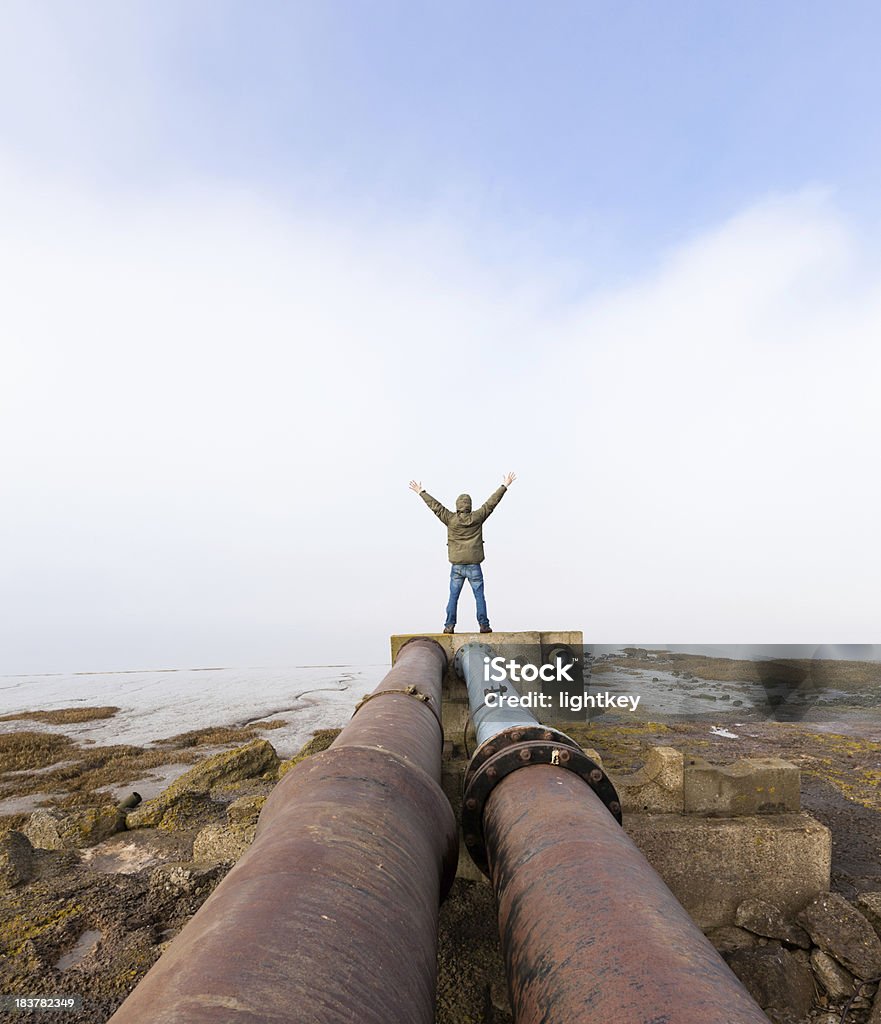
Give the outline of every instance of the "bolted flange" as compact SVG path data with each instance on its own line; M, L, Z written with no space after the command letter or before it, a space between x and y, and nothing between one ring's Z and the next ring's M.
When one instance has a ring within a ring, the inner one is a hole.
M620 801L613 784L599 766L586 755L572 739L557 731L540 726L527 729L520 727L494 736L476 752L466 773L461 824L469 854L483 873L489 875L483 830L483 813L488 798L493 789L501 780L514 771L536 765L552 765L572 772L579 776L599 798L620 825L622 820ZM550 738L528 738L515 742L510 734L516 731L521 734L552 733ZM484 750L491 747L488 757Z
M494 735L480 746L474 753L466 771L464 786L467 790L470 777L484 764L498 752L515 744L527 741L549 741L576 750L581 749L577 743L563 732L546 725L537 724L533 726L516 726Z

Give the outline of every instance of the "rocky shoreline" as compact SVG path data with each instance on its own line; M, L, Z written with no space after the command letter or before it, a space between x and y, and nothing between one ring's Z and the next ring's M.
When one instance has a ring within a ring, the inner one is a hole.
M253 841L260 809L279 778L298 760L329 745L337 731L321 731L293 759L282 762L269 742L263 738L204 758L156 797L127 811L112 804L80 809L37 809L19 827L0 831L0 988L5 995L81 995L84 1003L79 1011L44 1011L40 1019L95 1024L108 1018Z
M0 836L0 991L10 995L81 995L84 1004L78 1011L44 1011L40 1020L85 1024L103 1024L253 841L260 807L291 765L330 745L338 730L321 730L291 760L281 760L269 740L257 735L229 749L191 759L191 766L156 796L129 808L101 801L101 791L91 793L95 806L45 807L5 820ZM833 892L815 900L793 920L786 920L772 904L750 899L738 908L736 925L711 932L708 937L777 1024L881 1024L881 999L876 990L881 971L881 811L875 774L881 761L881 743L813 732L789 723L754 723L734 740L697 723L614 722L603 720L572 729L580 743L600 749L609 767L629 771L644 759L646 747L662 742L719 762L772 751L802 768L804 805L834 829ZM497 1024L511 1020L489 886L459 878L440 914L437 1024ZM70 754L62 743L51 757ZM232 731L228 739L247 739Z

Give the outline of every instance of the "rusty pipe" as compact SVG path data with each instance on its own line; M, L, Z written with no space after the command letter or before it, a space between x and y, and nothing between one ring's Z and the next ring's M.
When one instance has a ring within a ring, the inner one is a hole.
M765 1015L621 827L621 804L611 781L568 735L542 724L525 709L516 709L517 720L509 724L501 714L486 714L481 670L485 653L476 646L454 662L467 684L471 715L485 730L466 772L462 824L466 847L477 865L490 877L496 895L502 944L515 1024L647 1024L768 1024Z
M402 647L394 666L329 748L295 765L274 789L261 812L255 841L111 1019L114 1024L367 1024L432 1024L434 1019L438 906L455 873L458 842L454 816L439 784L442 746L440 711L445 654L437 642L421 637Z
M643 1024L650 1021L681 1024L766 1024L768 1019L590 787L574 773L555 765L541 764L508 774L489 794L484 811L484 832L498 908L500 932L516 1024Z

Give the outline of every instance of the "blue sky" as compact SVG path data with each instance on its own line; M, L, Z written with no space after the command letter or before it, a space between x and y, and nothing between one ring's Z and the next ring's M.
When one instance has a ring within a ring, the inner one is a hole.
M520 478L488 528L487 596L496 628L582 628L593 643L866 643L878 639L881 555L877 539L881 291L877 36L881 15L873 4L323 4L7 2L0 9L0 429L6 442L0 519L7 570L0 582L1 672L382 659L388 633L439 629L446 587L443 537L405 483L415 476L444 501L467 489L481 501L511 468Z
M524 233L521 243L586 257L598 277L643 266L664 249L760 197L820 183L841 193L844 207L873 222L878 213L879 141L876 44L881 14L871 3L553 3L258 3L29 3L6 3L7 86L3 91L3 143L27 157L95 177L107 186L151 190L190 177L235 181L302 203L349 207L363 216L417 217L441 203L477 226Z

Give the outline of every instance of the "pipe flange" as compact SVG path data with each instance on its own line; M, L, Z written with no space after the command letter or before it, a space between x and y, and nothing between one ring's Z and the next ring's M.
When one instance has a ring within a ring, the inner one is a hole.
M516 770L538 764L553 765L573 772L589 785L620 825L622 820L620 801L614 786L602 769L578 747L553 741L539 740L527 740L519 743L513 743L493 753L473 774L469 768L462 809L462 826L466 848L475 863L485 875L489 876L483 827L483 812L488 798L494 787L504 778Z
M471 777L484 763L500 751L516 744L528 741L548 741L567 746L577 750L582 750L577 743L563 732L546 725L538 724L532 726L515 726L498 733L480 745L473 754L464 778L464 789L468 788Z

